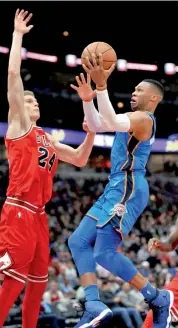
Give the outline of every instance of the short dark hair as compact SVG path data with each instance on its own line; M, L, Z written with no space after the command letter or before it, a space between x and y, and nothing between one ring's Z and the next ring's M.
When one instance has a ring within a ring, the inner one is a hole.
M162 84L158 81L153 79L144 79L143 82L146 82L155 86L159 91L162 97L164 97L164 88Z
M146 82L151 84L155 86L158 90L162 97L164 97L164 87L163 86L159 81L151 79L144 79L143 82Z

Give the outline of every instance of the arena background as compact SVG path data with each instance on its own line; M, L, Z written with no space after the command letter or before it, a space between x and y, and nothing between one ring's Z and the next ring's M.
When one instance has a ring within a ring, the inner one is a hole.
M170 232L177 218L178 195L178 164L177 160L178 146L178 67L177 22L178 3L174 2L116 2L22 2L0 3L0 101L0 205L2 209L8 181L8 167L3 138L7 127L6 123L8 110L7 95L7 68L13 30L14 13L17 8L28 10L34 14L32 21L34 27L30 33L24 36L23 44L21 73L25 89L33 90L40 104L41 116L39 123L53 134L57 134L60 141L76 147L82 141L85 135L82 131L83 112L80 100L69 84L75 82L75 76L81 72L80 55L85 46L94 41L103 41L112 45L118 56L117 67L109 80L108 87L112 103L117 113L123 113L130 110L130 97L135 85L145 78L157 79L164 85L165 98L156 111L157 127L156 139L147 168L147 177L150 187L150 202L130 235L122 246L122 251L128 255L143 273L149 277L150 281L160 288L164 285L176 274L178 263L177 251L168 254L148 253L147 242L153 236L163 237ZM113 138L113 134L97 135L91 157L86 168L80 169L60 162L55 179L52 199L47 206L50 231L49 284L42 303L39 323L40 327L72 327L79 320L79 314L73 307L74 302L83 298L83 290L80 286L77 273L67 246L67 239L79 223L85 213L102 192L108 178L110 165L109 156ZM98 282L103 300L117 312L112 327L139 327L132 317L133 326L128 323L129 311L125 313L125 325L118 311L133 306L144 320L147 309L143 301L134 290L127 291L132 297L132 304L128 305L122 298L127 288L123 283L97 265ZM21 295L7 318L6 326L21 327ZM139 306L135 307L136 302Z

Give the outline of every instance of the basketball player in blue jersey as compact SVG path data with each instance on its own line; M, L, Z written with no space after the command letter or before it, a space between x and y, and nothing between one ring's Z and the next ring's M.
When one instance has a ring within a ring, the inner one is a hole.
M117 250L118 246L131 230L136 221L147 205L149 197L149 189L145 174L145 169L154 139L156 128L154 113L157 106L163 98L163 86L156 80L144 80L136 86L131 99L132 112L116 115L109 98L107 88L107 80L114 68L114 65L107 72L103 68L102 55L100 55L98 66L94 56L92 62L88 60L87 65L82 65L87 74L87 83L83 74L76 78L79 87L71 85L78 93L83 102L84 114L90 130L94 132L116 132L111 152L111 175L103 193L82 220L79 226L69 239L69 245L85 291L85 311L80 321L75 327L85 328L96 327L99 323L104 323L112 317L112 313L108 307L100 301L95 270L96 262L115 275L130 283L134 287L140 291L154 312L153 328L168 328L171 324L171 317L170 310L173 303L173 292L155 289L145 277L141 275L131 261ZM96 85L96 93L91 89L90 82L90 76ZM99 113L95 108L93 100L96 94Z

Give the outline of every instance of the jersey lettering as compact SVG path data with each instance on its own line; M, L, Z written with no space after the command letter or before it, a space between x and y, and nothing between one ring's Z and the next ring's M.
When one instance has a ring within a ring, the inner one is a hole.
M41 141L41 139L39 135L37 133L36 135L36 139L37 143L40 143Z
M42 138L43 144L46 148L47 147L51 146L51 143L50 142L46 140L46 136L43 135Z
M39 147L38 149L41 154L39 157L39 158L38 162L40 167L45 169L48 164L48 169L50 173L51 171L55 161L56 155L56 153L53 153L51 157L49 159L49 153L48 149L43 147Z
M44 135L41 136L36 133L36 139L37 143L38 143L42 142L45 147L47 147L51 146L51 144L47 139L46 141L46 136Z

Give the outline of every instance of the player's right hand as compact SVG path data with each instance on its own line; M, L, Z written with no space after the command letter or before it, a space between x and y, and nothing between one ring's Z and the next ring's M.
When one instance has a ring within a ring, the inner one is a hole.
M161 241L160 240L156 238L153 238L149 240L148 244L148 248L149 252L153 249L160 249L161 243Z
M32 13L28 15L28 11L21 10L21 12L18 8L15 15L14 24L14 30L17 32L22 34L23 36L26 32L27 34L33 27L33 25L31 25L27 26L27 23L31 20L32 16Z
M89 74L87 74L87 82L86 80L83 73L81 73L79 79L79 76L76 76L76 80L78 85L78 87L72 84L70 85L73 89L77 91L80 98L85 102L89 102L94 98L96 94L95 93L91 87L91 79Z

